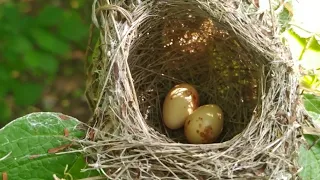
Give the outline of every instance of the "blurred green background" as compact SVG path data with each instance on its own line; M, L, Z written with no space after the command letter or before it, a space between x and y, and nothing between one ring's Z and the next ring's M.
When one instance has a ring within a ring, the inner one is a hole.
M85 52L87 45L91 14L91 1L85 0L19 0L14 1L8 0L0 0L0 127L14 119L31 112L42 111L48 111L61 112L73 116L78 119L86 122L91 115L84 96L85 82L84 64L85 60Z

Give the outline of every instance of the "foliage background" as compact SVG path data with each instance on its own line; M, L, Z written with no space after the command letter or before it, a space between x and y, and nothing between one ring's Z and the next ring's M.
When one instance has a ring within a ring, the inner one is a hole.
M84 96L85 75L84 70L85 51L87 44L88 34L91 14L91 1L83 0L50 0L46 1L38 0L0 0L0 127L13 119L31 112L40 111L48 111L61 112L73 116L82 121L86 121L90 116Z

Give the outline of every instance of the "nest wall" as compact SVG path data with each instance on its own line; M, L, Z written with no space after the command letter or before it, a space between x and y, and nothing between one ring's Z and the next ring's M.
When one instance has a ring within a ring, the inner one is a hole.
M267 36L263 30L265 26L263 22L249 17L243 13L244 5L237 1L200 0L192 1L113 1L95 0L93 4L93 22L100 30L100 42L96 48L88 81L87 96L94 108L93 125L95 132L93 138L88 131L91 147L87 148L95 162L92 166L98 166L107 177L114 179L143 179L154 178L183 179L234 178L294 176L296 165L294 157L297 147L298 124L301 118L297 90L298 80L293 70L294 64L286 50L278 41ZM225 115L224 131L218 143L200 145L186 144L181 131L170 131L161 123L161 111L163 99L170 88L181 81L193 84L200 93L200 104L215 103L221 106Z

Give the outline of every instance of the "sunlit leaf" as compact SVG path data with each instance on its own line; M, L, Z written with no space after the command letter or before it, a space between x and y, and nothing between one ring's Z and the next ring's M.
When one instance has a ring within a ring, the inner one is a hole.
M283 35L286 40L292 54L293 58L297 59L301 56L302 58L299 63L300 63L302 67L308 70L311 69L316 69L320 68L320 45L315 41L311 44L309 48L304 51L306 52L302 53L302 52L307 43L307 39L302 38L300 37L295 33L291 30L288 30L283 33Z
M312 74L308 75L302 76L300 78L300 84L303 89L305 89L309 91L319 91L320 93L320 85L319 76L317 75L310 75Z

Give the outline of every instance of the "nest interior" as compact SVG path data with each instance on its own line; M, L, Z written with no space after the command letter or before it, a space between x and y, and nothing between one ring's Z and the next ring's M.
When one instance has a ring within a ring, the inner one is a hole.
M224 126L223 131L218 141L222 142L230 139L243 130L250 121L259 96L258 91L263 65L266 61L264 57L253 51L243 39L239 39L230 26L222 24L216 19L211 18L207 12L203 11L196 6L188 5L181 8L178 6L167 6L159 7L160 10L156 12L155 16L150 16L141 26L138 30L139 35L131 49L128 60L138 98L140 110L148 124L150 126L177 142L186 142L183 133L183 128L176 130L171 130L166 127L162 121L162 109L164 99L170 89L177 84L182 83L188 83L193 85L197 90L200 96L200 105L211 104L217 104L223 109L224 115Z
M94 111L92 124L94 131L89 129L86 141L81 141L85 150L94 161L89 167L98 168L110 179L213 179L248 178L265 176L269 179L277 179L277 177L293 177L291 170L298 166L293 155L297 149L298 124L302 121L302 114L297 101L298 97L297 92L298 79L295 71L291 70L295 63L280 42L266 35L263 31L270 28L261 20L260 16L249 18L244 12L247 8L241 1L199 0L193 1L177 0L173 1L133 0L120 1L116 0L93 0L93 22L100 31L100 41L97 45L89 71L87 95L90 104ZM183 82L193 84L200 94L200 104L216 103L223 109L225 122L224 129L218 143L195 145L186 143L182 130L170 131L164 127L161 116L162 102L167 93L174 85Z

